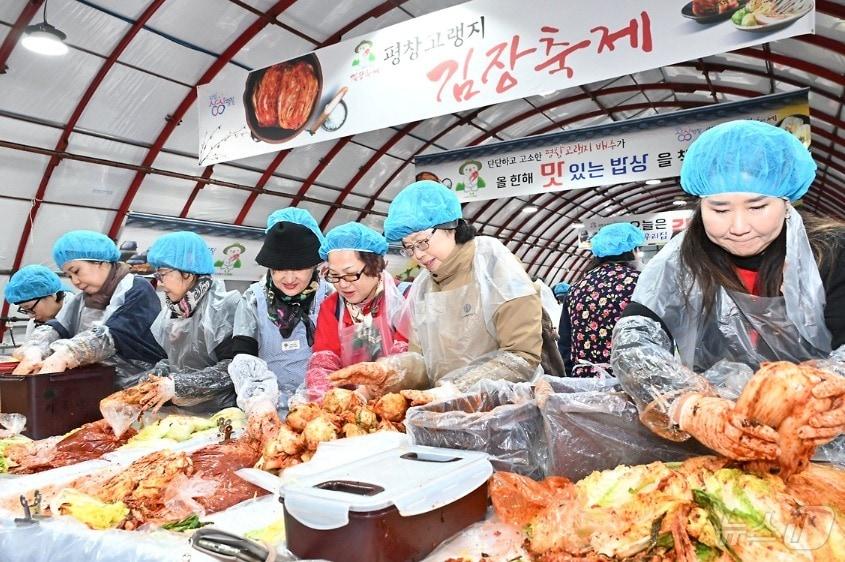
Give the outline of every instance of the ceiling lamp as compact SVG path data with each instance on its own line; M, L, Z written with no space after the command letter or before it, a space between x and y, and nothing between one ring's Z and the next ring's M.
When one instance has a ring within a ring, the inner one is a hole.
M659 179L649 179L651 180L646 180L645 183L647 185L657 185L661 183L663 181Z
M521 210L522 213L528 214L532 214L536 213L539 209L535 206L533 205L524 206Z
M678 207L682 207L687 205L687 201L682 199L677 199L672 201L672 205Z
M68 46L63 42L66 38L66 34L49 24L46 19L46 12L47 2L44 2L43 22L28 26L24 29L24 35L21 41L22 45L29 50L43 55L54 56L65 55L68 51Z
M571 225L571 228L576 230L585 228L585 225L582 223L576 223Z

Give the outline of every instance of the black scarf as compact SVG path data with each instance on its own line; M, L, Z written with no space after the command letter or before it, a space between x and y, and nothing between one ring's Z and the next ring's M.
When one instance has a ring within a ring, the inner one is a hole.
M192 288L177 302L171 301L169 297L165 296L166 303L171 312L171 318L190 318L196 310L198 306L211 287L212 283L211 277L206 275L199 275Z
M268 316L271 322L277 326L283 339L288 339L300 321L305 324L308 347L313 347L315 326L310 316L310 312L319 284L316 269L311 282L306 289L297 295L291 297L286 295L280 290L276 288L269 270L266 277L265 288Z

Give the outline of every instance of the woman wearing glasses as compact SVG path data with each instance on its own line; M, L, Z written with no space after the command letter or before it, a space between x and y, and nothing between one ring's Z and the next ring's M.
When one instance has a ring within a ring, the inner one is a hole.
M143 406L157 409L167 401L196 413L211 413L235 404L235 390L227 370L233 356L233 328L235 313L241 298L237 291L226 291L223 280L211 278L215 270L212 253L203 239L195 233L182 231L166 234L158 239L148 251L147 262L154 267L158 285L165 295L165 306L150 329L156 340L168 356L152 370L159 378L140 384L144 391Z
M266 239L255 261L268 269L266 277L246 290L238 307L235 319L235 358L229 368L229 372L237 388L239 405L247 409L247 402L267 398L282 410L286 410L288 400L303 382L315 340L316 322L322 304L331 290L330 285L318 275L317 267L321 262L319 251L323 236L315 220L305 209L286 208L273 212L268 219ZM276 389L267 377L267 368L275 375ZM256 356L264 362L252 360L247 356Z
M26 336L27 340L35 327L39 326L56 317L62 307L67 289L56 274L48 268L42 265L30 265L22 268L13 275L4 289L4 296L9 303L16 305L19 313L30 318L26 330Z
M306 377L309 399L316 400L332 387L328 374L347 366L372 361L408 350L407 338L398 327L405 308L404 297L387 271L384 257L389 247L385 238L373 230L358 223L347 223L330 230L320 248L320 257L328 262L326 278L338 291L327 298L319 314L313 351Z
M91 231L79 230L69 232L60 237L53 246L53 259L80 292L64 305L56 318L34 329L27 343L14 353L21 361L15 372L19 374L40 373L57 373L82 365L103 362L115 365L117 373L116 384L122 389L136 384L141 374L166 356L151 334L150 327L161 309L161 304L152 286L144 279L129 273L129 266L118 262L120 253L114 242L103 234Z
M534 376L541 359L542 339L540 298L522 265L498 240L488 237L476 237L476 230L463 220L460 203L454 193L441 184L431 181L418 181L400 192L389 207L385 230L388 241L401 241L404 255L413 255L425 270L415 281L409 297L412 326L411 352L344 369L331 376L336 385L363 385L382 390L429 388L449 381L462 390L481 379L528 380Z

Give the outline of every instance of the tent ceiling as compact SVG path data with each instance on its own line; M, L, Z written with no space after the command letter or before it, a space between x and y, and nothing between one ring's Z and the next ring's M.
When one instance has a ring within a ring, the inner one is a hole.
M325 228L353 219L379 225L394 194L413 179L413 159L416 155L669 112L807 87L811 89L812 150L820 171L803 205L813 212L845 218L845 113L845 0L818 0L817 33L511 102L225 164L197 167L196 86L224 73L248 71L332 43L460 3L454 0L75 0L51 0L48 20L67 34L71 53L59 59L38 56L16 45L22 28L40 20L41 0L5 0L0 6L0 79L0 160L3 172L4 237L0 238L0 286L11 270L33 261L49 263L49 247L58 232L81 225L116 235L127 210L261 226L270 210L295 203L309 209ZM667 178L659 185L628 184L467 204L464 214L488 234L499 236L528 264L530 272L552 282L577 275L587 256L575 249L577 234L572 225L588 217L667 210L682 193L675 178ZM520 213L527 202L541 207L534 215Z

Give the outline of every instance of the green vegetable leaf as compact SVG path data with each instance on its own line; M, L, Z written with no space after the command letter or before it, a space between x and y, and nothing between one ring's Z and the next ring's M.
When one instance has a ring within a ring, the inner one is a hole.
M196 529L213 524L210 522L202 522L196 514L193 514L181 520L168 522L160 526L163 529L178 532L182 532Z

